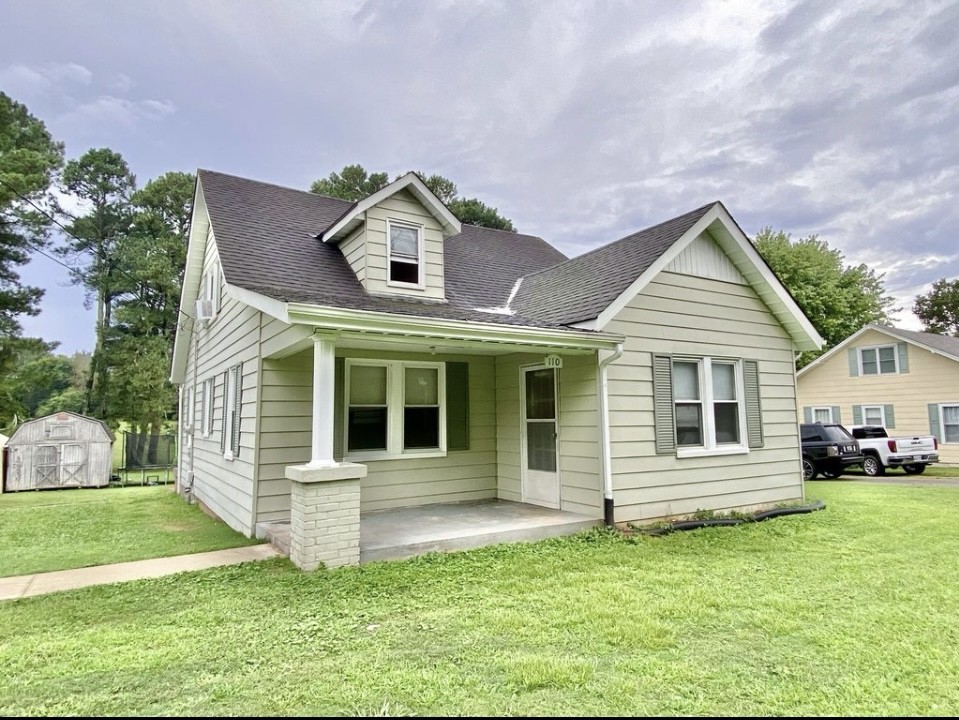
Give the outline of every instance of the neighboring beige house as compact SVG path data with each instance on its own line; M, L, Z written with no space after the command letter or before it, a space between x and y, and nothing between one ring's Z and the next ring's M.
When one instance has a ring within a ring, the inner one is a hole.
M869 324L798 372L797 379L800 403L805 421L819 421L884 425L891 435L934 435L938 440L941 463L959 464L959 338Z
M324 556L328 565L355 562L357 538L382 511L495 499L512 513L535 506L593 522L643 522L708 510L753 508L803 497L793 357L796 351L821 347L821 339L721 203L713 203L570 260L538 237L462 225L412 172L357 204L203 170L198 175L181 309L189 319L177 331L171 379L181 388L180 486L244 535L266 532L266 524L292 522L293 555L317 544L314 538L297 550L298 527L325 528L337 536L330 547L350 546L343 557Z

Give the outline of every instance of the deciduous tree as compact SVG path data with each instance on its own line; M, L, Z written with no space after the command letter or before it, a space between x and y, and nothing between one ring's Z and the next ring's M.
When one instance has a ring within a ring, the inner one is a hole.
M826 342L823 351L802 353L796 365L803 367L824 351L836 345L868 323L890 324L889 314L893 309L893 299L886 294L882 274L878 275L864 264L850 266L844 265L844 255L838 250L832 249L815 235L795 240L784 232L765 227L754 239L755 246L789 291L797 303Z
M931 290L927 294L916 295L913 313L923 322L925 331L933 333L947 334L959 337L959 279L949 280L944 278L934 282Z

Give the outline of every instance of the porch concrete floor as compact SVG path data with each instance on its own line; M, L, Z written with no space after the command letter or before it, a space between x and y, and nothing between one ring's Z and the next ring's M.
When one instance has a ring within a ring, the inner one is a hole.
M473 502L441 504L368 512L361 516L360 563L403 559L433 552L459 551L493 544L530 541L573 534L602 524L601 520L584 515L531 505L501 500L487 500ZM259 523L256 535L269 538L281 551L289 552L289 522Z

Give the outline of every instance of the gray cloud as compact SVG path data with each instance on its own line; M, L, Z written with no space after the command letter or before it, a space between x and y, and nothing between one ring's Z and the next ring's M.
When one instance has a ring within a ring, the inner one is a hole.
M449 2L422 3L235 4L226 2L143 4L11 4L12 42L0 50L0 68L73 64L93 74L88 86L75 84L70 108L36 94L36 109L76 155L91 144L109 144L125 154L142 180L170 169L209 167L299 187L352 161L394 173L413 168L449 175L467 195L477 195L509 215L523 231L538 233L572 255L717 198L722 200L749 233L768 225L799 236L816 233L855 262L884 270L888 289L911 308L912 296L939 277L959 274L954 228L959 218L959 6L949 2L732 2L624 4L580 2Z

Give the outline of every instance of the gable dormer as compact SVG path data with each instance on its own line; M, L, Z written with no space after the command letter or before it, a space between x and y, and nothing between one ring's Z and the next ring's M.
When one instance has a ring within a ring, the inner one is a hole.
M364 288L371 294L439 300L445 300L444 265L444 239L460 232L461 224L415 173L410 172L357 204L321 236L322 241L337 244Z

